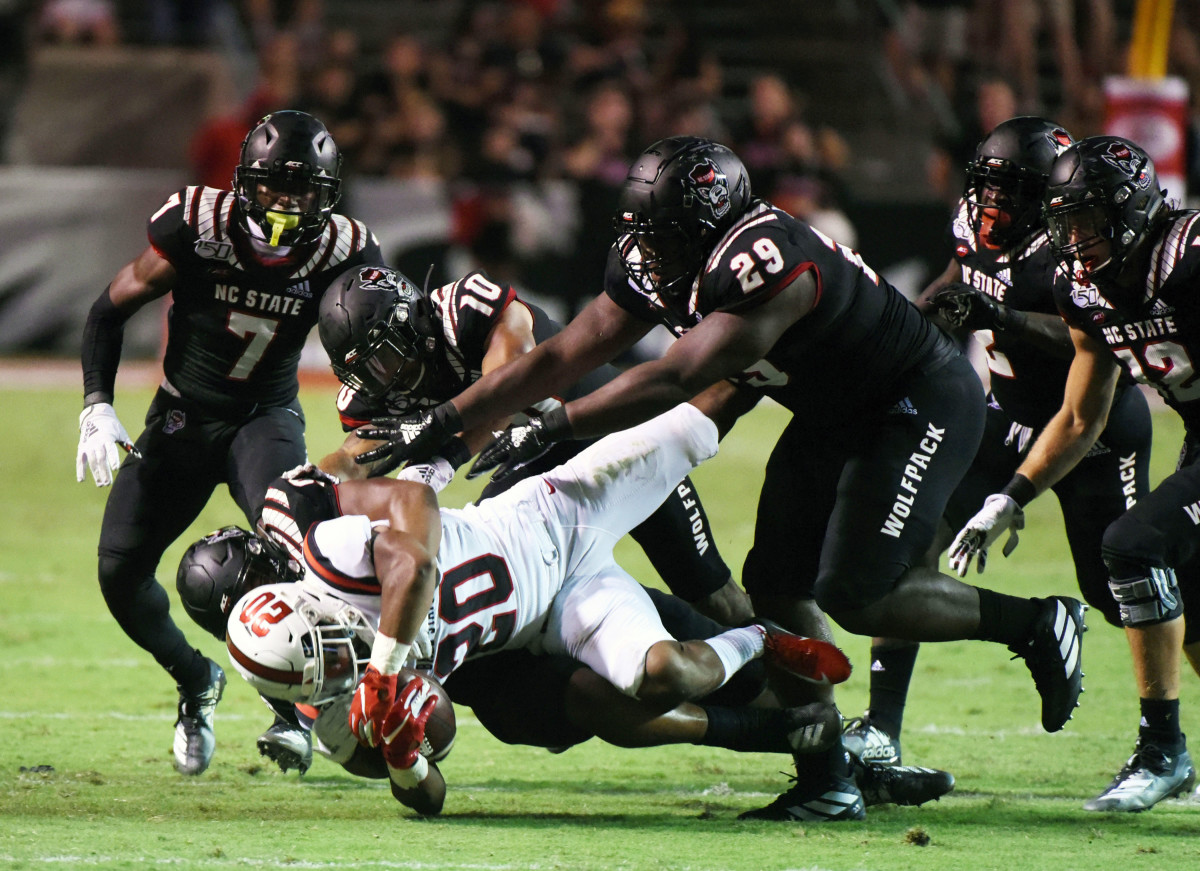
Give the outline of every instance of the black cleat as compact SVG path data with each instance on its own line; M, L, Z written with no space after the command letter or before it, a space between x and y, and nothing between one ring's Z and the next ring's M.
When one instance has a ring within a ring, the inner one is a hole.
M257 739L256 745L260 753L275 762L283 773L294 767L302 775L306 773L312 762L312 736L308 730L277 715L274 724Z
M1168 754L1154 744L1144 744L1139 740L1134 753L1103 793L1083 804L1083 809L1090 811L1107 811L1138 812L1147 810L1162 800L1182 795L1191 789L1196 779L1195 770L1187 749L1175 754Z
M1058 732L1072 716L1082 690L1081 647L1082 634L1086 629L1083 616L1087 606L1073 598L1056 596L1043 600L1042 609L1034 625L1032 637L1024 644L1008 648L1015 654L1024 660L1032 675L1042 700L1042 725L1046 732Z
M856 717L846 722L842 738L846 750L853 756L865 763L875 763L881 765L901 765L901 748L899 739L890 735L872 723L869 711L861 717Z
M878 764L854 760L854 775L866 807L889 803L907 806L918 806L932 800L937 800L954 789L955 779L949 772L923 767Z
M173 749L176 769L184 775L199 775L208 768L215 751L215 736L213 728L213 715L217 704L221 699L226 682L224 671L213 660L206 660L209 667L209 681L204 690L196 695L190 694L179 687L178 717L176 723Z
M863 797L853 780L830 774L818 782L802 784L798 782L767 806L744 812L737 817L741 820L795 821L810 822L834 822L863 820L866 816Z

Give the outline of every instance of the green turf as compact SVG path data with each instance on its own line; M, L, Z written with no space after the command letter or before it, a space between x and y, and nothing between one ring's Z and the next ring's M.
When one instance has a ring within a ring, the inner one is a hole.
M1075 720L1058 735L1040 732L1037 698L1025 668L998 646L968 642L926 646L919 659L904 732L905 759L950 769L959 778L956 793L923 808L875 808L863 824L803 825L736 822L737 812L768 802L784 785L785 757L736 754L692 747L626 751L591 742L561 755L498 744L461 708L459 741L443 767L451 790L441 819L415 820L377 783L355 780L321 759L303 780L261 763L253 743L270 718L249 688L233 676L217 715L218 754L208 774L185 781L170 766L175 690L165 675L121 633L108 614L95 583L94 548L106 491L73 481L78 389L0 392L8 442L0 460L0 847L0 868L78 868L721 869L920 869L1091 870L1200 868L1200 803L1172 801L1140 816L1094 815L1079 806L1103 787L1131 750L1138 709L1121 633L1094 620L1084 646L1087 694ZM738 426L717 458L695 475L728 562L739 566L749 545L762 463L784 415L766 407ZM982 579L997 589L1020 594L1073 593L1073 576L1053 498L1034 503L1021 545L1008 561L997 556ZM241 519L222 490L187 536L167 553L160 576L174 598L173 570L186 544L207 531ZM332 416L332 390L305 392L313 455L334 446L341 438ZM844 712L857 715L865 703L868 641L840 635L858 670L838 696ZM1159 415L1155 481L1172 467L1181 435L1176 417ZM139 426L149 392L125 388L116 409L131 430ZM1195 677L1187 676L1184 689L1184 727L1200 734ZM619 557L638 577L651 577L636 547L623 545ZM191 627L188 635L207 653L227 665L221 645ZM446 502L457 505L471 490L456 483Z

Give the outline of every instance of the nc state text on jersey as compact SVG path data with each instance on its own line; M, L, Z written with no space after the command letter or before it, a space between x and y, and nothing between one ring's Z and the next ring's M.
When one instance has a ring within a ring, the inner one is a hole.
M250 289L244 290L235 285L215 284L215 297L220 300L256 311L289 315L299 315L304 300Z
M1121 345L1128 342L1177 334L1177 330L1173 317L1168 316L1154 317L1145 320L1102 327L1102 331L1107 343L1111 345Z
M994 298L999 302L1003 302L1009 286L997 278L963 264L961 267L963 283Z

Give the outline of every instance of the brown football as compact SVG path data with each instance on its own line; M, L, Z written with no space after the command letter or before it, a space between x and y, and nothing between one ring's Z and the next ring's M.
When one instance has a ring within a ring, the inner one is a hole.
M423 756L434 762L444 759L452 749L456 735L456 720L453 705L449 696L438 681L428 674L407 668L401 668L399 686L403 687L411 678L419 676L432 686L437 701L426 725L425 735L420 751Z

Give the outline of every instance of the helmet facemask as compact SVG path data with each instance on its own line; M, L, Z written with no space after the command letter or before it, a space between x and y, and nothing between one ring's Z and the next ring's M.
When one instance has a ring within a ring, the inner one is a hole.
M1053 249L1056 257L1061 263L1073 265L1072 273L1077 280L1090 280L1107 272L1117 254L1118 246L1114 244L1114 229L1108 212L1099 202L1091 201L1058 208L1047 215L1047 224Z
M311 174L306 165L290 169L286 166L280 169L271 169L239 166L235 172L235 185L243 213L253 228L252 233L273 246L290 246L314 240L324 228L340 195L340 179Z
M975 161L968 169L966 189L964 195L971 229L984 247L993 250L1007 250L1031 235L1040 223L1041 202L1046 182L1045 176L1016 166L1007 161L994 158L986 158Z
M627 274L645 293L657 295L665 300L677 300L686 298L695 277L703 264L705 251L701 240L693 238L676 222L657 227L645 221L618 215L614 223L618 233L629 233L633 244L622 259Z

